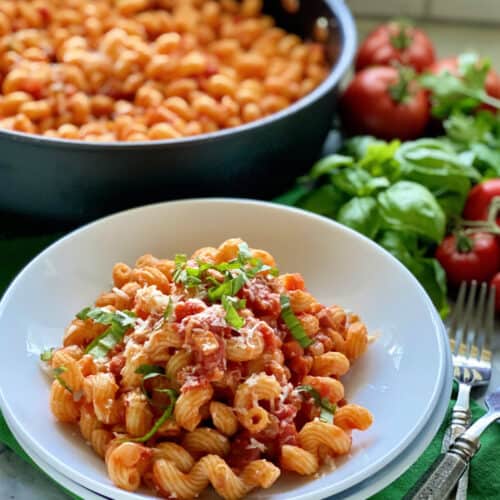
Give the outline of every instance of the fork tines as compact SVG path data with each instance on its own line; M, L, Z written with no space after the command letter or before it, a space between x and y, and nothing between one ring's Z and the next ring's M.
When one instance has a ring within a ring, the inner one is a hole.
M457 300L450 323L449 334L451 348L453 357L458 358L482 361L489 363L491 359L491 352L490 348L494 325L495 299L495 287L489 287L487 283L479 284L474 280L469 286L466 282L462 282L459 289Z

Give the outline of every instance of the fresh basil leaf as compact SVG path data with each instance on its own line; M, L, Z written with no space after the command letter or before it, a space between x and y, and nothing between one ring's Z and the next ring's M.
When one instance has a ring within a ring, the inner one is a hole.
M53 348L51 348L41 352L40 356L40 360L44 362L47 362L51 360L54 352L56 350Z
M81 319L91 319L97 323L107 325L111 325L115 323L120 326L125 328L134 326L137 316L134 312L126 310L122 311L119 310L115 311L110 311L104 308L98 307L93 308L86 308L85 314Z
M80 311L80 312L76 314L76 318L80 319L81 320L85 320L89 317L87 315L92 308L90 307L85 307L85 308Z
M446 277L444 271L436 259L426 258L419 254L419 244L415 234L401 233L393 231L384 231L376 241L382 246L391 253L407 267L414 275L424 288L430 297L436 308L444 318L448 314L449 308L447 298L447 292Z
M467 194L457 192L445 191L444 192L436 194L436 199L443 211L448 220L457 219L462 214L465 204L467 198Z
M335 217L340 207L348 200L348 196L342 191L338 189L331 184L325 184L312 191L303 197L297 204L300 208L322 215L333 218Z
M446 223L445 215L432 193L425 187L414 182L406 181L399 181L378 195L379 209L383 227L387 229L391 229L406 232L412 232L437 243L441 242L444 236Z
M377 201L372 197L365 197L363 198L355 197L341 207L338 213L337 221L363 234L372 239L374 238L380 227L380 218L378 210Z
M305 348L312 344L313 340L308 337L302 325L294 313L291 308L290 301L289 297L285 295L281 295L280 298L281 312L281 316L286 325L290 331L291 335L297 340L302 347Z
M67 372L67 367L63 366L60 366L56 368L52 372L54 377L64 389L66 389L68 392L73 393L73 391L71 387L62 379L61 375L66 372Z
M91 355L95 358L101 358L107 356L107 355L111 349L123 340L125 329L118 326L120 325L112 324L106 331L91 342L86 348L85 353Z
M126 438L122 441L128 441L142 443L147 441L153 437L164 423L172 416L175 406L178 394L175 390L171 389L166 389L161 391L168 394L170 399L170 403L160 418L156 422L153 426L148 433L141 437L135 438Z
M442 140L436 139L419 139L419 140L408 142L401 146L396 154L396 158L401 166L403 177L408 180L412 180L420 183L432 189L445 183L452 188L456 178L462 179L464 178L476 181L480 181L480 175L478 171L462 160L451 145Z
M233 298L224 295L221 300L223 307L226 312L225 321L226 319L227 324L236 329L239 329L243 327L245 323L245 319L239 315L237 311L236 304L240 305L239 300L237 299L233 300Z
M175 268L172 276L175 283L177 283L185 281L187 275L185 271L185 267L187 262L187 254L176 254L174 258Z
M471 180L477 181L481 178L479 172L464 160L463 156L456 153L452 145L441 139L422 139L406 143L396 152L396 157L401 164L402 174L405 179L416 182L425 186L433 193L444 212L448 216L456 216L460 215L471 187Z
M336 405L331 403L327 398L322 398L316 389L315 389L310 385L302 385L295 388L299 392L304 392L310 395L315 403L320 409L320 420L332 424L334 420L334 414L336 410Z
M378 190L389 186L389 181L385 178L375 178L365 170L359 167L352 167L354 168L344 169L332 174L331 179L331 183L338 189L351 196L368 196Z
M145 364L141 364L135 371L136 374L148 375L153 373L156 374L164 374L165 372L165 368L161 366L157 365Z
M327 156L316 163L313 167L309 175L310 179L317 179L325 175L330 175L340 167L350 167L355 163L352 157L336 154L331 155Z
M342 148L342 153L355 158L353 159L359 160L366 156L369 147L376 145L384 145L388 144L384 141L376 138L372 136L365 135L361 135L350 138L345 141Z
M173 300L171 296L169 296L168 300L168 304L163 314L163 316L164 320L168 322L171 318L173 313L174 308L174 304Z
M408 267L422 285L443 318L447 316L449 312L449 306L447 298L447 287L445 271L437 260L433 258L416 257L413 261L409 263Z
M126 331L134 326L136 321L136 314L130 311L108 311L107 309L96 307L88 310L85 314L85 319L89 318L98 323L110 326L104 332L93 340L86 348L85 353L97 358L105 357L114 346L122 341Z
M401 144L399 140L394 140L388 143L384 141L380 141L369 143L367 146L365 155L359 159L358 166L369 172L372 176L379 177L386 179L386 182L394 182L399 178L400 172L399 164L395 158L395 155Z
M246 275L242 272L235 277L228 280L224 282L217 286L210 288L207 293L208 297L211 302L215 302L220 299L224 296L235 296L241 289L244 285L247 279Z
M413 259L413 255L417 254L418 250L418 241L417 236L413 233L403 233L389 230L387 231L383 231L377 239L377 243L382 246L405 265Z

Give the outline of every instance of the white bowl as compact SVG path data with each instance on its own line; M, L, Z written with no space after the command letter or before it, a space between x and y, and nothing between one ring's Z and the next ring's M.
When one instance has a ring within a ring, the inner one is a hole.
M410 444L428 422L442 394L447 372L447 346L442 323L427 295L409 272L395 259L368 239L327 219L299 210L255 201L218 199L204 199L158 204L128 211L103 219L70 234L44 251L25 268L8 289L0 305L0 405L17 432L43 460L60 472L88 488L114 499L139 497L112 486L102 462L84 443L74 428L55 423L48 406L48 383L40 371L37 353L41 348L59 345L66 325L76 313L110 285L110 271L117 260L132 263L144 252L166 257L181 252L189 253L201 246L215 246L229 237L242 237L253 247L266 249L275 256L282 272L302 272L310 291L323 302L340 304L360 314L370 330L381 334L367 354L355 364L345 381L347 399L371 409L376 421L370 431L354 434L352 453L335 471L315 480L300 479L287 475L269 491L253 493L255 498L290 499L318 498L339 493L371 476L388 464ZM143 498L156 498L146 492L141 492Z

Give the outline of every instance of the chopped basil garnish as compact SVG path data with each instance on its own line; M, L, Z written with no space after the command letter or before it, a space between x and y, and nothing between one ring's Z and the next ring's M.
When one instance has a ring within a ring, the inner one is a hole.
M86 308L77 315L81 319L91 319L99 324L109 325L109 328L103 332L100 336L96 337L86 348L85 353L97 358L105 357L114 346L123 340L123 337L126 331L135 325L136 318L136 314L130 311L109 311L106 309L97 307L95 308Z
M296 387L297 392L306 392L311 396L315 403L320 409L320 420L328 423L332 424L334 420L334 414L336 410L336 405L331 403L327 398L322 398L316 389L315 389L310 385L304 385Z
M163 317L167 322L170 321L170 320L172 316L174 305L172 297L169 297L168 300L168 304L164 312Z
M202 284L202 281L200 277L201 273L201 268L187 267L187 262L188 260L186 254L177 254L174 259L175 265L175 269L173 275L173 279L175 283L182 283L185 287L189 288L193 288L198 286Z
M260 259L253 257L247 243L244 242L239 245L237 258L230 261L217 264L212 264L197 260L197 267L187 267L188 259L185 254L177 254L175 257L175 270L173 274L174 282L181 283L187 288L194 288L208 284L212 285L207 291L209 300L213 302L221 300L223 295L230 296L235 296L249 278L253 278L259 273L267 271L275 277L279 274L278 270L264 264ZM205 272L212 269L224 274L224 279L222 283ZM230 272L237 269L240 272L235 276Z
M62 379L61 375L67 371L67 368L64 366L60 366L56 368L52 372L54 377L60 384L65 389L71 393L73 393L73 391L71 387Z
M93 308L89 307L85 307L85 308L80 311L80 312L76 314L76 317L81 320L86 320L89 312Z
M143 364L138 367L135 371L136 374L148 375L151 374L162 374L166 373L164 367L157 365Z
M243 327L245 323L245 319L238 314L237 308L241 303L238 299L224 295L223 295L221 300L223 307L226 312L225 321L231 326L236 329Z
M208 290L208 297L210 301L214 302L218 300L221 300L223 296L235 296L241 289L244 285L247 280L246 275L242 272L233 278L230 274L231 278L221 284L213 287Z
M170 399L169 405L168 406L163 414L156 422L149 432L143 436L138 438L127 438L122 441L129 441L142 443L147 441L155 435L158 430L164 423L164 422L170 418L173 412L177 398L178 394L175 390L171 389L165 389L160 391L167 393Z
M53 348L51 348L44 351L40 354L40 360L46 362L50 361L51 360L55 349Z
M144 375L141 384L141 389L149 403L153 405L161 408L165 408L165 406L161 405L154 401L152 397L149 393L145 386L145 381L158 377L162 377L168 380L168 378L165 374L165 370L163 366L155 365L143 364L138 367L135 371L135 373ZM170 391L170 389L156 388L152 391L162 393Z
M302 325L298 319L295 315L291 308L290 301L289 297L285 295L280 295L281 312L281 316L292 335L299 343L304 349L313 343L312 339L308 337Z

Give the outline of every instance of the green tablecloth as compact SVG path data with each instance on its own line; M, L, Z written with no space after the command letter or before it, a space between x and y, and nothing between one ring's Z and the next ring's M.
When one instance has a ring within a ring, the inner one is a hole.
M44 228L15 224L8 220L3 220L0 215L0 293L2 293L8 284L28 261L62 234L58 232L48 236L26 236L26 233L32 233ZM469 487L469 500L500 500L500 425L493 425L483 436L481 450L472 463ZM400 500L408 490L438 455L440 450L442 435L448 419L447 418L438 434L418 461L397 480L371 499L378 500ZM30 464L35 466L13 437L0 413L0 440ZM483 409L474 403L472 410L474 419L484 413ZM388 408L388 412L392 411L396 408ZM450 409L453 403L453 399L450 403Z

